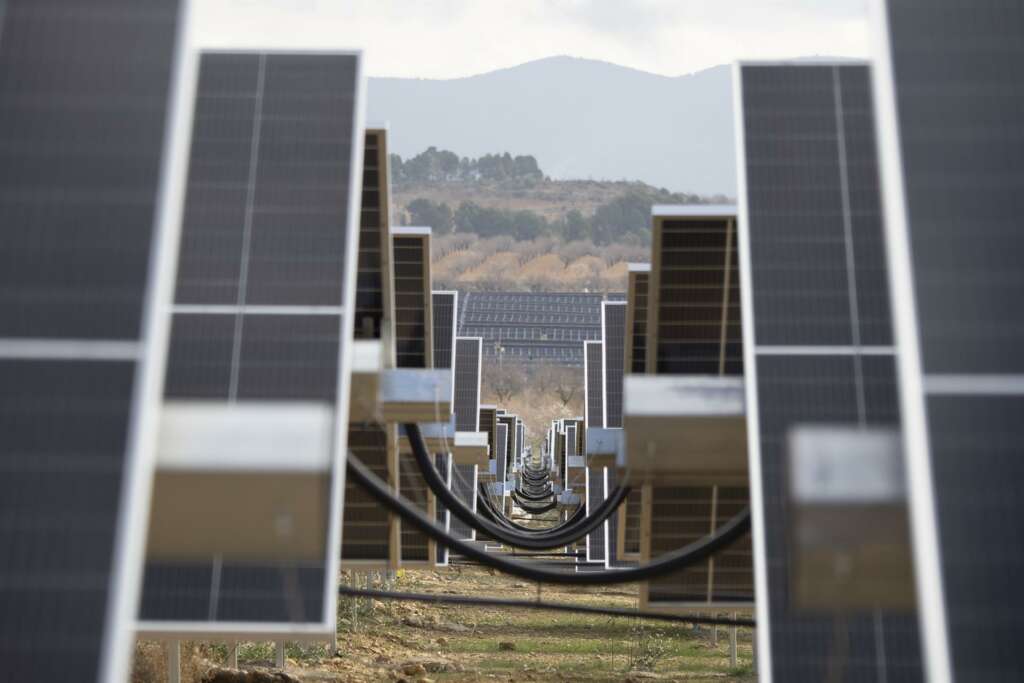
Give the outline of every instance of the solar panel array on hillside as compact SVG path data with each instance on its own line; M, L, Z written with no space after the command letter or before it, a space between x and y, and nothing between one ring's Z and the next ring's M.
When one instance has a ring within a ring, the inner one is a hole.
M758 631L768 656L762 670L779 681L820 681L835 668L835 618L801 612L792 602L792 539L787 536L786 440L794 426L810 424L899 427L899 418L887 286L869 69L859 64L744 64L739 67L741 176L741 281L745 291L744 336L752 474L761 508L753 510L759 549L760 620L767 625ZM916 618L879 609L872 615L843 618L848 640L844 662L848 678L921 680Z
M167 200L176 196L164 143L173 95L188 92L175 67L180 20L178 1L108 0L102 8L84 7L76 0L9 0L0 7L0 206L4 245L0 281L0 480L5 521L0 526L0 639L5 679L62 682L70 673L84 680L120 681L126 678L145 517L145 495L152 472L152 453L145 437L155 431L154 394L163 366L160 329L153 314L156 278L167 279L166 254L177 228Z
M622 300L623 294L552 293L468 292L463 294L463 304L459 324L459 335L482 336L485 356L489 358L502 358L519 362L544 362L581 367L583 360L580 342L600 339L601 302L605 300Z

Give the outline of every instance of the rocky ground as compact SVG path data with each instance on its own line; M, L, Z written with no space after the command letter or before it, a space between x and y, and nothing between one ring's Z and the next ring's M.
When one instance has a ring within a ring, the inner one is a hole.
M239 670L224 670L225 646L187 642L182 645L183 682L231 683L404 681L426 683L433 681L587 681L592 683L652 680L677 681L751 681L751 630L739 630L739 667L730 667L727 628L720 629L716 644L713 630L707 627L697 630L688 625L621 618L501 608L456 606L341 598L339 603L337 651L325 645L286 645L287 662L283 671L275 670L273 643L244 643L239 648ZM454 567L436 570L405 570L389 581L382 574L345 575L344 583L401 591L537 599L537 585L480 569ZM546 586L541 591L542 600L624 608L636 606L636 590L633 586L586 589ZM164 648L159 643L140 643L137 648L133 683L157 683L166 680Z

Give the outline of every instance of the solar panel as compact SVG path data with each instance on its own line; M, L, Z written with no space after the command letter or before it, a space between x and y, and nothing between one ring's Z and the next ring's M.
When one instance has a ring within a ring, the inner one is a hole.
M601 504L606 497L605 484L605 468L587 467L585 477L586 498L585 502L587 515L591 514L591 511ZM607 533L606 524L602 524L596 531L586 535L586 558L588 562L599 562L604 563L606 559L606 539Z
M457 464L453 466L452 487L452 492L476 512L476 495L478 476L478 465L461 465ZM467 540L475 540L476 536L475 530L454 516L451 520L451 528L453 535L460 539Z
M395 336L397 359L397 366L403 368L432 368L433 329L431 315L430 228L408 227L394 227L392 231L393 242L395 297Z
M762 681L820 681L842 666L847 680L921 680L916 618L879 608L862 614L827 616L798 609L791 599L793 539L785 532L788 520L785 462L787 437L796 426L820 424L871 427L899 427L895 380L895 359L888 322L887 286L868 67L860 64L790 64L741 64L737 71L738 145L741 174L739 237L749 444L758 594L758 659Z
M875 26L879 48L875 80L887 235L893 272L895 321L900 347L899 379L915 543L914 551L927 675L934 681L1013 680L1024 676L1017 652L1024 627L1021 569L1024 565L1024 507L1018 489L1024 473L1020 456L1024 436L1024 365L1020 353L1024 340L1021 310L1024 282L1020 259L1024 242L1020 230L1024 199L1021 165L1024 126L1020 114L1024 99L1024 16L1018 3L941 1L924 5L896 0L878 3Z
M452 368L454 347L456 332L458 293L453 291L433 291L432 296L433 338L434 350L434 368Z
M176 199L181 178L174 150L184 143L178 126L187 126L187 108L181 104L189 86L183 57L177 57L182 10L177 0L143 3L109 0L100 7L68 0L11 0L0 6L0 247L0 490L4 502L0 538L0 647L5 679L43 681L66 681L70 672L85 681L122 681L127 679L149 483L153 463L151 435L155 432L155 399L163 369L163 324L154 307L164 306L171 272L168 259L177 239Z
M139 632L162 634L224 632L290 633L299 630L333 633L342 474L337 456L346 449L348 381L353 315L357 250L355 197L362 159L360 56L352 53L203 52L200 61L177 282L173 306L160 444L151 513ZM287 444L287 459L278 449Z
M498 477L498 481L505 481L510 470L511 463L517 448L516 438L517 434L516 429L517 419L516 415L506 414L498 417L499 425L504 425L505 451L504 459L499 458L498 467L499 468Z
M667 374L742 375L742 346L740 321L735 208L731 207L694 207L655 207L652 239L655 244L651 278L651 309L648 316L650 335L645 366L651 372Z
M390 558L389 540L392 521L391 516L369 493L352 481L347 481L345 490L344 515L341 555L343 567L351 567L357 564L369 564L373 566L388 566ZM348 450L375 473L383 481L391 481L388 453L395 447L389 444L389 432L378 425L367 423L353 423L349 425Z
M643 374L646 370L648 281L649 281L650 264L629 264L628 279L625 350L625 369L627 373Z
M603 369L603 343L595 341L596 342L585 342L584 357L585 396L584 400L585 412L585 421L587 428L602 428L604 424L604 392Z
M431 518L435 515L435 503L434 496L429 490L412 453L399 451L399 481L398 492L418 507ZM410 524L404 524L400 519L395 521L400 525L401 532L400 543L400 561L403 566L428 563L433 563L436 552L434 541Z
M452 458L447 454L436 454L435 459L435 464L447 487L451 490L453 486L453 465ZM435 498L435 521L445 529L450 531L452 527L452 512ZM448 548L442 544L435 544L435 563L439 566L446 566L449 561L449 555Z
M490 405L481 405L479 411L479 431L487 433L487 440L489 447L490 459L494 461L497 456L497 410L496 406Z
M604 418L604 426L610 428L622 428L622 396L625 355L625 322L626 306L624 302L613 302L607 301L602 304L602 332L604 360L604 381L605 385L604 398L605 403Z
M387 345L383 359L386 368L394 365L393 346L382 339L387 322L393 320L394 301L391 270L390 225L387 131L383 129L369 129L365 132L356 293L356 317L354 333L356 339L376 339ZM391 515L355 482L346 482L344 501L341 554L343 566L390 566ZM395 437L390 431L375 422L349 421L348 449L385 481L392 481L393 458L388 457L395 447ZM377 399L375 395L370 402L375 405Z
M499 483L504 482L506 477L506 468L508 453L508 435L509 429L507 423L500 419L497 425L496 443L497 447L496 454L496 477Z
M480 382L482 358L482 339L478 337L457 337L455 344L454 390L453 409L457 431L475 432L480 430L479 410L480 396Z
M617 550L614 556L621 560L639 560L641 556L642 502L643 496L643 487L634 487L627 496L626 500L616 516L617 524Z
M380 339L383 332L382 327L384 319L390 319L394 303L391 273L391 253L388 248L390 236L390 182L387 131L383 129L367 129L365 133L363 171L361 198L357 284L355 311L355 335L357 339Z

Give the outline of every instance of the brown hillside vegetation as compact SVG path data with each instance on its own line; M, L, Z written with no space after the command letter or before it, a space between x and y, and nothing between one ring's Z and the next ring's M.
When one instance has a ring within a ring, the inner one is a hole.
M632 192L645 192L654 189L639 181L548 180L543 182L524 185L501 181L479 181L472 183L416 182L397 184L392 188L395 206L405 208L413 199L424 198L455 207L464 202L473 202L489 208L532 211L550 220L562 218L572 210L576 210L586 215L592 215L600 204Z
M435 236L432 269L434 288L485 291L559 291L622 292L626 287L627 263L648 260L649 248L628 245L598 246L588 241L562 242L551 237L518 242L504 237L481 239L475 235L455 234Z

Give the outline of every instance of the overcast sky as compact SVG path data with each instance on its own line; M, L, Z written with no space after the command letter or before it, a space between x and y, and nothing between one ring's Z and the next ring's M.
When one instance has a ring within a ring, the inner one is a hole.
M863 57L867 55L866 0L193 0L193 34L200 47L275 47L364 48L369 75L432 78L454 78L486 72L553 55L568 55L602 60L674 77L740 58L777 58L818 55Z

